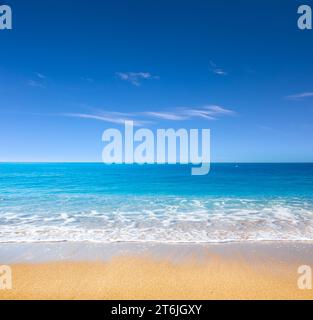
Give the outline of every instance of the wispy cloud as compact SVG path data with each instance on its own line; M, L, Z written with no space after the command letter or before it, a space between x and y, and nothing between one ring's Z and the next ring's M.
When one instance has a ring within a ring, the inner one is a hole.
M134 125L137 126L141 126L147 122L143 121L137 120L133 118L127 113L114 112L106 111L108 112L102 111L97 111L99 112L89 113L66 113L58 114L62 116L63 116L80 118L97 120L109 123L118 124L124 124L126 120L127 121L133 121Z
M236 114L236 112L230 109L227 109L223 107L216 105L208 105L210 106L205 106L204 109L208 110L213 114L219 114L228 115L232 115Z
M176 121L181 121L188 120L194 118L200 118L208 120L215 120L219 117L225 115L236 115L235 111L219 106L215 105L209 105L195 108L194 107L190 108L175 108L172 112L165 111L167 112L161 112L149 111L142 113L145 115L153 118L157 118L165 120Z
M122 112L106 111L101 110L92 108L92 110L88 112L80 113L63 113L57 115L63 116L79 118L86 119L91 119L116 124L123 124L127 121L133 121L135 126L141 126L145 124L150 124L155 122L155 119L171 121L185 121L197 118L207 120L216 120L222 116L231 116L236 114L236 112L232 110L219 106L215 105L208 105L203 107L193 108L175 108L170 111L154 111L134 112L126 113Z
M46 76L41 73L37 72L36 74L38 78L42 79L46 79Z
M187 120L188 118L187 116L182 114L169 112L164 112L149 111L141 113L143 115L152 118L156 118L166 120L174 121L178 121Z
M83 81L90 83L94 83L94 79L90 77L81 77L80 79Z
M285 98L291 100L295 100L307 98L313 97L313 92L302 92L304 93L300 93L286 96Z
M36 77L27 81L27 85L33 87L44 88L46 87L44 82L47 77L41 73L38 73L38 71L35 75Z
M46 79L47 77L41 73L39 71L38 73L37 71L36 76L41 79Z
M213 73L221 76L225 76L229 74L224 70L218 66L212 61L208 62L210 63L210 69Z
M32 80L28 80L27 85L33 87L45 88L45 87L41 82L34 80L30 79Z
M120 79L124 81L130 82L132 84L136 86L140 86L141 82L144 80L149 80L153 79L158 80L159 78L159 76L152 75L151 73L147 72L116 72L116 76Z

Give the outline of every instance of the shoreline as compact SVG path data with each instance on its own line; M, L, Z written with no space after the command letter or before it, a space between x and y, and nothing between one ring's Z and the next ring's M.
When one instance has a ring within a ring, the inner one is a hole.
M201 244L166 244L118 243L112 244L70 243L0 244L0 264L9 265L12 269L13 290L0 291L0 299L194 299L313 299L313 290L300 290L297 286L299 264L313 266L313 244L288 242L272 243L261 243Z
M120 241L116 242L63 241L57 242L14 242L0 243L0 263L39 263L65 261L106 261L116 256L124 255L133 256L138 255L173 259L184 258L197 253L199 259L209 252L213 252L218 255L231 255L234 259L237 254L244 254L255 258L266 255L271 256L273 252L285 261L299 259L308 259L313 263L313 241L300 241L252 241L230 242L156 242L137 241L131 242Z

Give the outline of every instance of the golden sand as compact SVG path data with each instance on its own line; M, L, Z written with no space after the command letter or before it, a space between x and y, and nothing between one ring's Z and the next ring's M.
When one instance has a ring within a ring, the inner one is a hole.
M140 257L120 256L112 259L108 262L61 262L42 264L20 264L12 265L13 289L5 291L0 290L0 299L313 299L313 290L300 290L297 286L298 273L296 265L290 265L272 262L265 262L252 264L236 259L213 257L200 261L196 259L175 263L168 260L159 260L149 257Z

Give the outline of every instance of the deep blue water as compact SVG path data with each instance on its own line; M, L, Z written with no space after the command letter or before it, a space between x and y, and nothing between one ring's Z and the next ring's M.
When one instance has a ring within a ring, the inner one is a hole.
M185 165L107 165L100 163L3 164L0 167L0 241L173 241L194 242L264 240L313 240L313 164L212 164L210 173L205 176L191 176L191 166Z

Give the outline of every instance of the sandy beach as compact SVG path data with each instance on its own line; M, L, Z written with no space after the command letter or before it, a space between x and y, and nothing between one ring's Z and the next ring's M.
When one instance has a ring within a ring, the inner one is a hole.
M0 290L0 299L313 299L313 290L300 290L297 285L298 275L297 270L299 265L313 265L313 245L308 243L254 243L209 245L199 244L142 244L138 243L94 244L79 243L47 244L1 244L0 249L0 263L10 265L12 272L13 290Z

